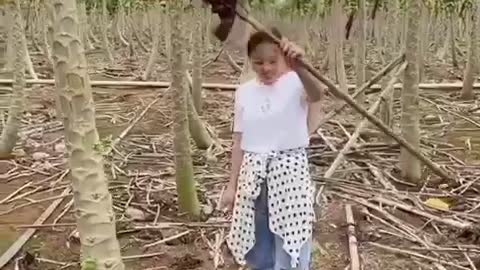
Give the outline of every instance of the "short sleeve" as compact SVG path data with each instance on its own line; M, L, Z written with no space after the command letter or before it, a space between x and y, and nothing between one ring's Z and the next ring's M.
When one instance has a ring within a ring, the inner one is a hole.
M243 130L242 122L243 120L243 106L242 106L239 94L238 94L240 89L237 89L235 93L234 103L234 107L233 126L233 132L242 132Z
M299 97L303 97L305 93L303 82L301 80L298 74L294 71L293 70L292 75L289 79L289 82L293 88L297 90L297 93Z

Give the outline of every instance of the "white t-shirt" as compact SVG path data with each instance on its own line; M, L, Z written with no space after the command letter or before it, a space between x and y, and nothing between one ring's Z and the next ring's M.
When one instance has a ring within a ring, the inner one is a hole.
M267 153L271 151L287 150L295 148L308 146L309 142L308 125L307 126L308 105L305 99L303 84L296 72L291 71L281 76L273 85L265 85L255 79L250 80L243 84L237 89L235 94L234 115L234 123L233 132L242 132L242 137L241 148L245 151L260 153Z

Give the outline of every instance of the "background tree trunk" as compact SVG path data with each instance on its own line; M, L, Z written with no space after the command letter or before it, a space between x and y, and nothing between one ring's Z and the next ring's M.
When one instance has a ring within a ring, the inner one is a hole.
M50 16L53 23L53 44L52 49L54 61L55 81L61 109L64 117L65 138L69 159L77 221L77 226L80 236L82 256L84 260L95 262L97 270L125 270L121 257L119 244L116 237L115 217L112 207L112 198L108 188L108 181L105 174L102 153L97 149L100 143L95 120L95 108L87 70L87 65L81 40L75 0L49 0Z
M420 3L417 1L409 1L407 9L407 17L408 23L406 37L406 56L407 66L404 73L404 82L401 99L402 110L401 121L402 137L418 150L420 149L419 105L419 100L418 85L419 81L418 66L418 38ZM400 161L401 175L410 181L415 182L420 181L421 175L421 165L420 161L409 153L405 148L401 148Z

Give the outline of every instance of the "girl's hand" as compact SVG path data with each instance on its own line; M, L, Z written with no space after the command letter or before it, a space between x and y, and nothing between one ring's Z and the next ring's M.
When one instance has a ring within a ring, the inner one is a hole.
M220 210L221 210L230 214L231 214L232 210L233 210L236 196L236 186L229 184L228 185L221 197L220 205L219 206Z
M280 42L280 47L284 54L286 58L287 63L293 68L297 67L296 66L297 60L303 57L305 53L303 49L302 49L297 45L287 39L287 38L283 37Z

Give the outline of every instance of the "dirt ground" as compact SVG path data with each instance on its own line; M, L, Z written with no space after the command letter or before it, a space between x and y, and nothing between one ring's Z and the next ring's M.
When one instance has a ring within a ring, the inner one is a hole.
M97 127L102 138L109 136L116 138L158 93L162 93L160 101L154 105L119 144L117 149L129 158L115 154L107 160L105 167L109 179L117 213L117 230L127 268L133 270L161 269L184 270L190 269L207 270L214 269L213 259L215 255L208 243L215 245L215 238L221 239L228 229L223 214L211 209L203 221L204 226L190 226L191 231L180 237L174 237L186 231L186 227L164 225L173 222L182 222L185 218L177 214L171 141L171 122L170 107L172 102L166 89L137 89L117 87L102 88L94 87L97 108ZM61 150L63 133L60 122L55 118L54 101L54 88L50 85L29 87L28 100L29 106L24 118L22 130L23 137L17 148L18 155L13 159L0 161L0 202L25 185L30 185L17 194L24 193L28 190L36 192L8 203L0 203L0 254L6 251L26 229L17 226L32 224L62 191L68 187L69 175L62 177L66 168L66 158ZM231 111L233 92L207 90L205 94L205 108L202 117L223 148L216 153L216 160L209 160L204 151L193 149L195 172L201 201L213 209L228 175L228 169ZM33 255L37 260L23 260L29 270L79 269L78 263L80 248L74 225L75 219L68 204L72 196L66 196L60 205L36 232L16 257ZM314 232L315 242L313 269L324 270L348 269L350 260L344 200L328 195L326 200L317 210L318 214ZM366 243L377 237L378 223L367 221L359 205L354 205L355 224L360 256L365 270L408 269L438 269L428 262L374 248ZM116 65L107 68L100 52L89 52L88 58L91 80L135 80L140 77L146 62L146 54L131 59L127 56L127 50L119 47L115 50ZM227 63L224 56L212 64L204 72L205 82L232 83L238 75ZM433 79L441 78L445 81L456 79L461 70L452 70L447 64L427 66L428 75ZM129 198L128 186L135 177L139 179L134 189L135 198L129 205L140 213L140 220L130 221L121 214ZM41 55L32 53L36 68L41 78L51 78L52 74ZM221 269L238 269L223 244L219 253L224 262ZM160 60L153 77L160 81L166 81L169 76L165 61ZM404 213L402 218L421 227L426 221ZM381 242L400 247L397 238L383 237ZM312 165L320 172L327 168L329 160L325 158L323 166ZM149 244L170 237L175 239L146 248ZM355 123L354 115L346 115L346 122ZM163 224L164 228L146 229L147 226L158 226ZM15 269L12 261L4 270ZM34 201L47 198L51 199L39 204ZM27 204L9 213L3 212ZM378 70L378 66L369 66L373 70ZM112 161L119 169L112 169ZM30 186L41 186L38 191ZM137 255L149 255L142 259ZM213 51L208 58L215 56Z

